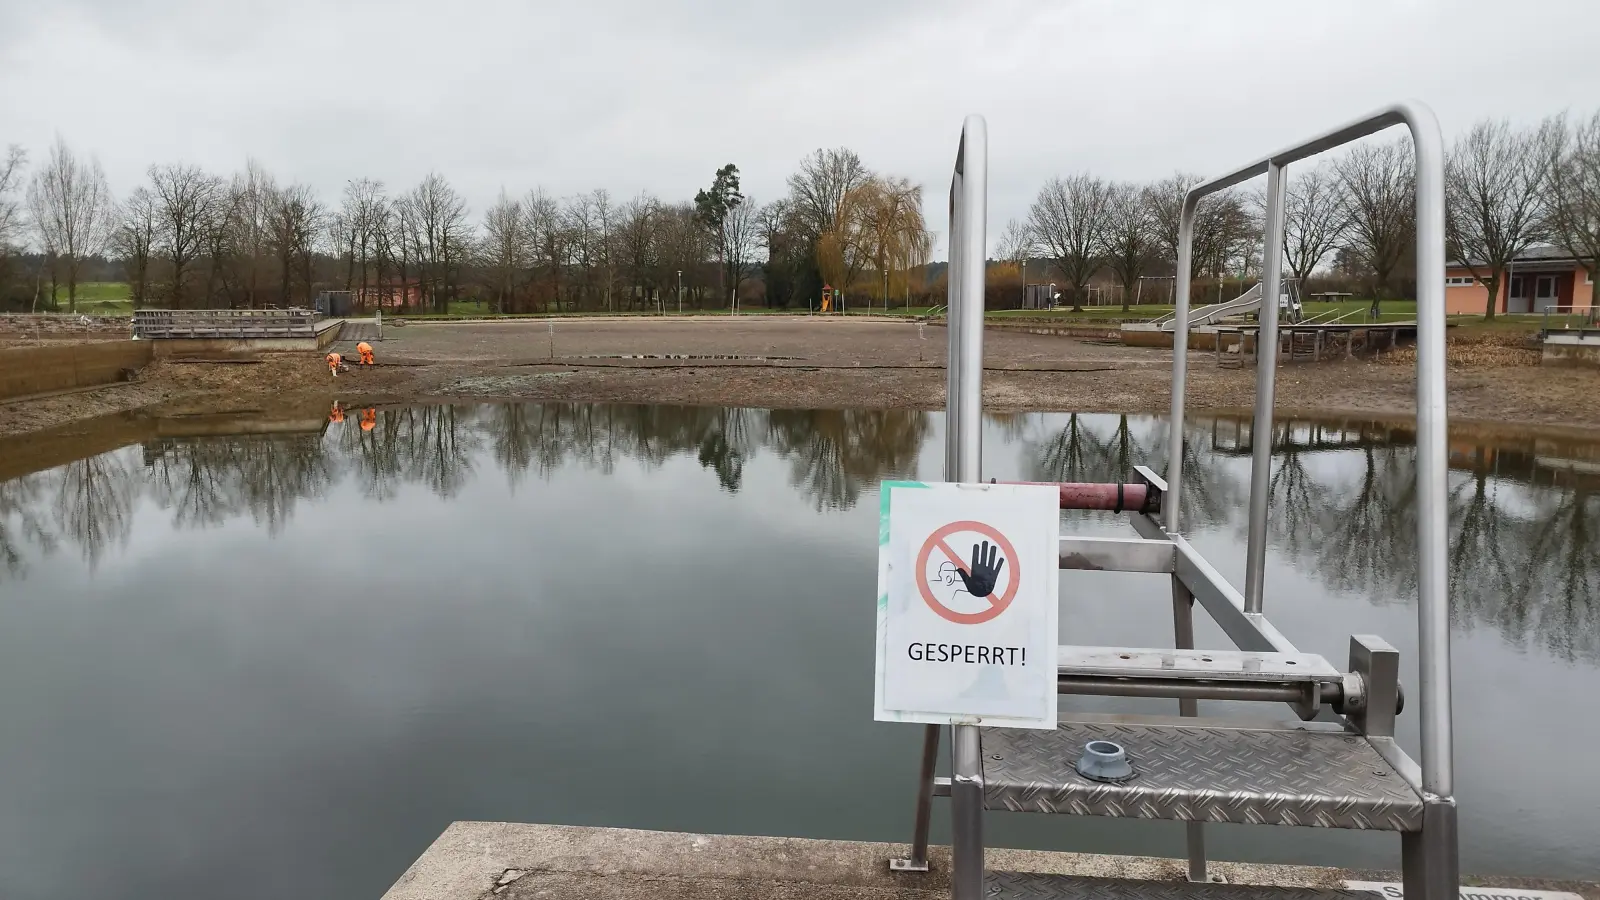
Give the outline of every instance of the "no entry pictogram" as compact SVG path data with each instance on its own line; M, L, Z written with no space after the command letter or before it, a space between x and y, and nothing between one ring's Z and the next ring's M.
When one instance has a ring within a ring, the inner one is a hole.
M963 520L950 523L934 531L923 543L917 556L914 572L920 595L934 613L946 620L958 624L977 625L993 620L1007 609L1015 597L1021 580L1020 563L1012 543L997 529L979 521ZM1004 590L982 598L991 604L989 609L973 613L964 613L949 609L933 594L927 571L931 556L937 550L966 575L972 574L968 563L945 539L959 532L970 532L979 534L993 543L999 550L1001 561L1009 560L1011 570Z

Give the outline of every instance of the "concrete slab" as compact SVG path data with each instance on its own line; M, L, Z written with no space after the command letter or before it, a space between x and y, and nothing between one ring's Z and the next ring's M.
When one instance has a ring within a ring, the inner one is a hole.
M459 821L449 827L384 896L384 900L716 900L729 897L768 900L918 900L949 896L948 848L936 847L931 852L932 872L923 875L889 873L886 861L910 850L902 844L676 833L623 829ZM989 848L985 856L990 869L1090 876L1183 881L1185 868L1179 860ZM1235 884L1341 887L1345 880L1390 881L1395 874L1312 867L1213 862L1211 870ZM1571 890L1590 900L1600 900L1597 886L1498 878L1495 883Z

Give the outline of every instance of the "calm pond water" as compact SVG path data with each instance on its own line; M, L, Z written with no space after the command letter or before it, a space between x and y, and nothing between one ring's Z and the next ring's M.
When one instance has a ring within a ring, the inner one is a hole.
M882 840L907 839L920 728L871 721L877 483L885 477L939 477L942 417L913 411L787 411L587 405L484 405L380 410L366 431L358 413L329 426L323 411L239 421L119 419L0 446L0 598L0 897L376 898L453 819L498 820ZM1600 779L1591 775L1600 736L1600 447L1528 437L1497 445L1459 436L1452 445L1452 550L1463 869L1473 872L1600 878ZM1266 611L1299 646L1344 665L1350 632L1383 634L1414 664L1413 454L1405 431L1355 421L1280 428ZM985 473L1002 479L1099 480L1166 456L1162 422L1142 417L1017 415L987 421ZM1188 440L1193 538L1236 583L1242 582L1248 422L1198 419ZM1146 574L1064 573L1062 631L1072 642L1167 646L1172 638L1167 580ZM1399 844L1391 835L1213 826L1208 843L1217 858L1395 867ZM1182 829L1173 824L1001 814L991 819L993 844L1127 853L1180 854ZM1074 514L1068 528L1128 536L1125 524ZM1165 710L1174 704L1071 698L1071 705ZM1200 647L1231 645L1200 615ZM1415 753L1415 710L1406 712L1401 737Z

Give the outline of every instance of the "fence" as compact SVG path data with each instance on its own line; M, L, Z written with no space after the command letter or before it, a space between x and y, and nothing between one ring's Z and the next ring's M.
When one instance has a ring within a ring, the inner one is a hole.
M316 337L316 313L305 309L283 310L142 310L134 313L133 330L135 339L232 339Z

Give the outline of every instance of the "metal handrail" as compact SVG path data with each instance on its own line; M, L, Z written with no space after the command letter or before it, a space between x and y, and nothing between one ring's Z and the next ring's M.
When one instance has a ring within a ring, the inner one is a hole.
M1414 881L1430 900L1455 897L1458 874L1456 815L1454 801L1447 562L1445 357L1443 145L1436 117L1424 103L1404 100L1295 145L1290 146L1192 188L1185 197L1181 215L1176 280L1173 381L1167 486L1174 500L1164 507L1164 530L1176 536L1180 526L1184 417L1194 221L1197 205L1203 197L1264 174L1267 178L1263 296L1277 297L1282 281L1284 198L1284 170L1287 165L1396 125L1408 126L1416 156L1418 326L1417 331L1417 374L1418 608L1422 787L1426 806L1424 830L1415 848L1406 844L1408 895ZM1262 608L1276 353L1258 354L1244 613L1259 616ZM1257 346L1276 346L1277 315L1261 319Z
M1562 329L1569 329L1573 318L1579 318L1579 327L1593 326L1600 322L1600 307L1593 302L1584 308L1573 304L1562 306L1547 306L1542 311L1540 334L1542 338L1551 334L1550 317L1554 315L1563 319Z

